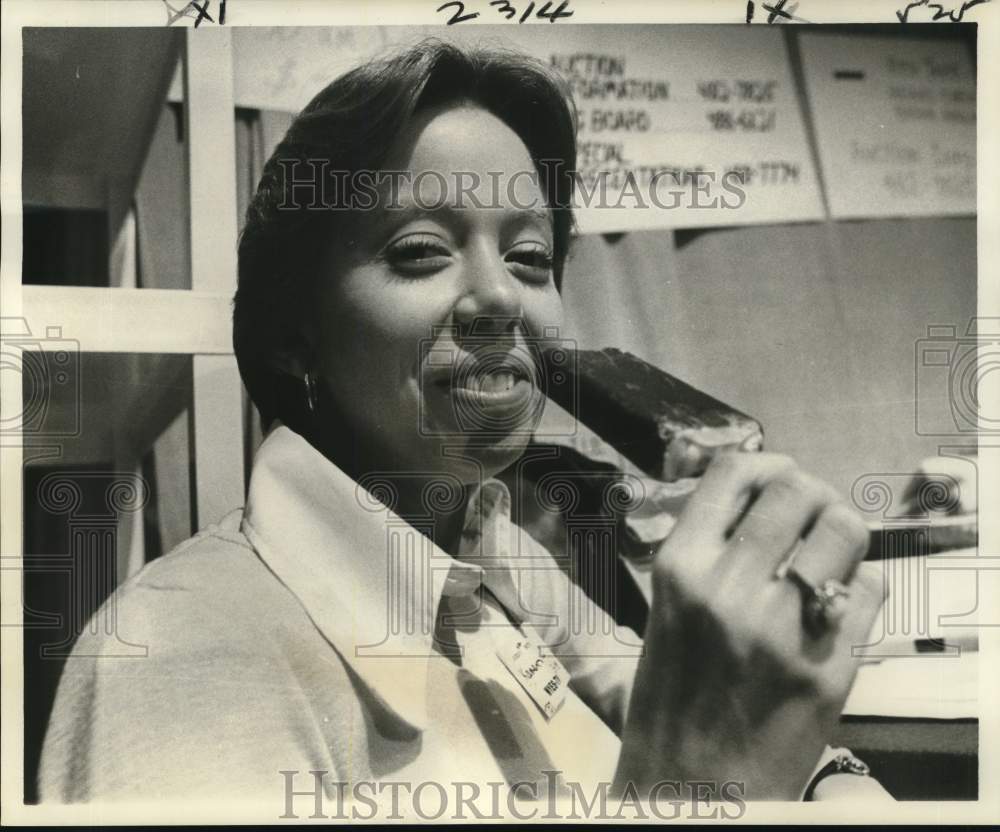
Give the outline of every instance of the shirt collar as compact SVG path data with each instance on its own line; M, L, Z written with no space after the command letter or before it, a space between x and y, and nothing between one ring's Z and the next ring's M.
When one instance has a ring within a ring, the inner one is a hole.
M510 495L502 481L486 479L468 500L458 561L373 496L380 490L372 484L366 490L289 428L278 424L257 450L241 529L265 563L296 596L317 628L386 704L415 728L425 727L428 662L447 660L432 647L441 595L472 594L483 581L513 615L518 606L509 563L511 542Z

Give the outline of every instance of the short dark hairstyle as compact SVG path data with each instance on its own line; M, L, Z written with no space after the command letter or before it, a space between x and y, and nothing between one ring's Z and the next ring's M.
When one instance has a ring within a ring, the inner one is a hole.
M234 348L241 376L266 428L282 410L281 381L270 360L277 348L288 343L303 308L302 300L310 296L330 241L344 232L353 212L292 208L295 183L285 172L308 160L329 160L330 171L380 171L398 136L417 112L438 106L468 101L482 107L506 123L521 138L533 159L553 222L553 269L556 286L560 287L573 221L571 206L576 160L576 112L567 87L560 77L539 61L519 53L493 48L467 48L430 38L397 53L359 66L330 83L301 111L269 159L249 208L238 246L239 280L234 303ZM346 194L339 194L338 201L344 205Z

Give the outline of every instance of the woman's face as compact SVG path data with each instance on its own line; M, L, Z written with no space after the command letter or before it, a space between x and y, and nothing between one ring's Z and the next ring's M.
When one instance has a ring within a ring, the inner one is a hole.
M362 444L372 472L451 472L467 483L502 470L519 457L538 418L543 400L536 374L539 340L560 336L562 309L551 269L553 242L550 218L528 149L510 127L483 108L465 104L426 111L399 138L386 168L405 172L379 208L357 215L351 242L335 241L318 292L312 335L314 360L310 368Z

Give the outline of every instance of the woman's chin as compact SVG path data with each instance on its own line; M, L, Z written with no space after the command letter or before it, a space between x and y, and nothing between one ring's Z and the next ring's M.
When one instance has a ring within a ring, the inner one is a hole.
M523 431L518 431L493 440L488 443L476 444L474 439L467 447L467 454L483 464L484 475L493 476L518 460L523 454L530 439L530 433Z
M519 431L501 436L483 436L467 435L463 441L442 441L436 457L437 466L456 476L465 484L473 484L485 479L493 477L516 462L523 454L530 439L530 431Z

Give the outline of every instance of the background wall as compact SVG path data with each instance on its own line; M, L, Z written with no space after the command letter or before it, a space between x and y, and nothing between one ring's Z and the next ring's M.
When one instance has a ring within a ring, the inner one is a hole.
M930 324L955 324L961 333L976 310L976 224L973 218L836 222L582 237L577 241L564 284L568 331L586 347L616 346L627 349L761 420L767 449L794 454L807 467L847 493L856 477L868 472L911 471L920 459L937 453L937 440L915 433L915 344ZM947 390L930 391L944 408Z

